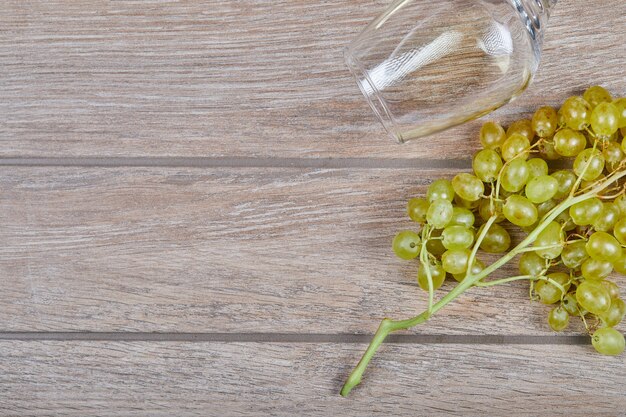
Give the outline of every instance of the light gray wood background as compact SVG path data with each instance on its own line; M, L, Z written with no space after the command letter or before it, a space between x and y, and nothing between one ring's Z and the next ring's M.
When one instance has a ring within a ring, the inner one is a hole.
M393 144L378 125L342 63L341 48L388 3L384 0L262 0L238 2L161 1L4 1L0 15L0 386L0 415L335 415L480 416L501 415L626 416L626 359L597 356L576 326L557 336L546 325L546 307L528 302L525 284L471 290L425 325L390 340L375 359L363 383L347 400L337 396L340 386L383 316L408 317L426 304L414 281L415 265L394 259L388 244L396 230L410 225L403 215L406 199L423 193L430 180L468 168L481 120L402 146ZM544 104L555 105L592 84L601 83L618 95L626 95L626 3L621 0L571 0L556 6L545 38L544 61L534 83L520 99L490 116L505 124Z

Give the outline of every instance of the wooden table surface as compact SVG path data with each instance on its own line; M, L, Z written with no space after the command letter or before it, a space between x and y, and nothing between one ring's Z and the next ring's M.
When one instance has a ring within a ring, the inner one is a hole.
M319 415L494 416L499 415L626 416L626 359L597 356L577 326L557 336L546 326L547 307L528 302L525 283L471 290L422 327L394 338L380 350L362 384L345 400L337 392L383 316L406 318L425 305L425 297L414 285L415 265L394 259L389 240L397 230L410 225L403 215L407 198L423 193L430 180L468 168L481 120L401 147L386 137L343 65L341 50L389 1L385 0L114 1L4 0L0 18L0 415L159 415L166 416ZM554 105L598 82L619 95L626 95L626 3L622 0L567 0L556 7L546 33L543 63L534 83L520 99L491 116L506 124L543 104Z

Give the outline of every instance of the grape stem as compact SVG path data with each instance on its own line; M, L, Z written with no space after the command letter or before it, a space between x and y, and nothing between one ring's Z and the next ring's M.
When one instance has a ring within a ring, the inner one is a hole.
M496 219L495 215L490 218L479 236L468 261L469 272L465 279L434 304L431 308L412 318L403 320L393 320L385 317L381 322L372 340L357 365L348 377L340 392L343 397L348 396L352 389L359 384L364 373L369 363L382 343L390 333L401 330L405 330L425 322L434 314L450 302L454 300L468 289L521 253L534 242L542 231L561 213L573 205L593 197L613 183L626 175L626 171L617 171L599 183L589 191L576 196L570 195L545 215L537 226L527 237L508 253L495 262L476 274L471 274L471 266L477 251L489 228Z

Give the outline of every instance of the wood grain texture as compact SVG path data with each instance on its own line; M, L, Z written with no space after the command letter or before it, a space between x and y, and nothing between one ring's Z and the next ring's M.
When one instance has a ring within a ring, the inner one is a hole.
M4 289L0 294L0 330L46 330L230 332L372 333L383 316L408 317L425 306L426 295L415 285L416 263L397 260L389 248L392 236L401 229L416 226L404 218L407 198L424 193L429 179L448 175L448 171L421 171L419 177L411 169L354 170L118 168L21 168L0 168L0 242L0 281ZM526 283L515 283L498 288L473 289L415 332L441 334L552 334L546 323L547 306L529 302ZM517 274L514 262L502 275Z
M5 1L0 19L0 156L168 156L341 157L466 158L473 148L480 121L402 147L394 145L375 120L343 64L342 48L375 16L387 6L388 0L323 1L286 0L230 2L156 1L128 2L54 0L50 1ZM544 104L557 105L569 96L596 82L605 85L617 94L626 95L626 79L621 58L626 55L626 45L621 34L626 26L626 3L622 0L571 0L557 4L546 33L543 62L535 82L517 102L498 111L493 117L506 123Z
M338 395L340 384L364 346L327 344L284 345L280 344L134 343L0 342L0 386L4 394L0 400L0 412L5 415L104 416L170 416L245 416L249 415L298 416L343 415L462 416L580 416L609 417L622 416L626 407L626 369L623 358L603 357L591 352L591 346L442 346L384 345L361 384L347 400Z

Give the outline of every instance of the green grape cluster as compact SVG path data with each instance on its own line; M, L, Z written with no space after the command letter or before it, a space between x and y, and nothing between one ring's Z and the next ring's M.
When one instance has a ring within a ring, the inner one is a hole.
M472 173L460 173L450 180L439 179L431 183L424 198L412 198L408 203L408 216L423 226L420 231L402 231L393 239L393 251L402 259L419 258L421 264L417 276L418 285L427 292L439 289L448 277L460 282L470 275L475 276L485 269L485 263L478 258L483 253L506 253L512 246L511 227L518 227L528 234L560 203L592 188L626 166L626 98L613 100L609 92L601 86L592 86L581 96L569 97L558 111L548 106L539 108L530 119L518 120L505 129L496 122L486 122L479 133L482 148L473 156ZM626 313L626 304L620 296L618 285L610 278L612 273L626 274L626 197L622 184L616 180L596 195L573 204L544 225L528 249L520 254L518 262L520 276L511 278L529 279L532 299L551 306L547 320L550 327L557 332L567 328L571 317L581 318L590 334L593 346L600 354L615 355L624 351L624 336L615 329ZM550 170L547 162L557 159L571 162L571 169ZM477 285L491 284L484 277Z
M369 346L343 386L341 394L345 396L358 384L369 362L388 334L424 323L439 310L473 286L485 287L520 280L529 281L531 298L551 307L546 321L555 332L566 329L572 317L581 319L590 336L593 347L601 354L617 355L625 351L624 335L616 329L626 313L626 305L620 294L616 273L626 275L626 184L626 98L614 98L602 86L592 86L581 95L568 98L558 110L548 106L538 108L531 118L515 121L506 129L492 120L482 126L479 136L482 147L473 157L471 173L460 173L451 179L437 179L431 183L424 198L411 198L407 205L408 216L420 227L399 232L393 240L393 251L402 259L419 261L417 284L428 293L428 309L412 318L401 320L383 319ZM515 258L521 275L496 279L489 275ZM436 301L435 293L448 278L457 282L453 288ZM500 258L487 264L483 261L495 256Z

